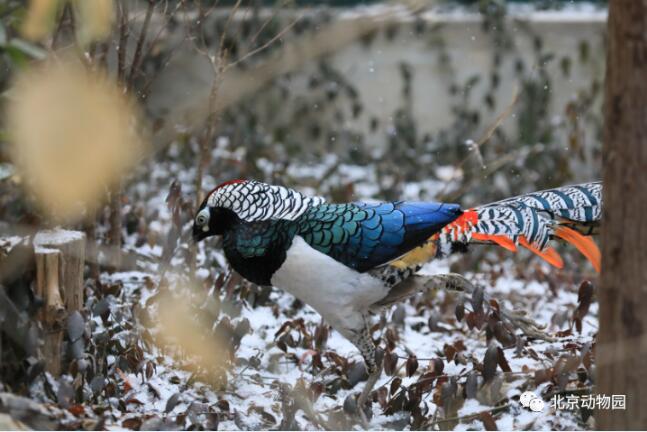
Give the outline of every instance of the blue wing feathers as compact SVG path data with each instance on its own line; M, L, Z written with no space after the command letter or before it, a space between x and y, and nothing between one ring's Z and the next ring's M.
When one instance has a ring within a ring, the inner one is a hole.
M458 205L420 202L394 202L375 204L358 203L348 204L322 204L315 207L300 217L298 234L314 248L355 269L362 272L389 262L421 244L432 235L457 218L462 212Z

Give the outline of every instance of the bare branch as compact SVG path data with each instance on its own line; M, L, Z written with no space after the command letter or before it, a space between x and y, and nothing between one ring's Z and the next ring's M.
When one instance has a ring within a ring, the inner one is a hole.
M275 18L278 13L279 9L284 6L287 2L286 0L283 0L279 6L279 7L275 8L275 9L270 17L262 24L258 30L250 40L250 44L254 44L256 40L261 33L270 22Z
M50 50L53 51L56 49L59 37L65 24L66 19L69 15L70 22L73 29L74 25L73 16L70 4L65 4L62 9L61 14L51 40Z
M233 7L228 17L220 39L218 60L219 62L222 60L224 52L224 46L226 37L232 18L238 10L243 0L237 0L236 4ZM224 66L222 64L218 65L222 68L222 71L216 71L218 72L222 72L225 70ZM212 67L213 65L213 61L210 56L210 60L212 61Z
M198 162L198 171L195 184L196 190L196 208L202 200L202 183L204 172L209 162L209 145L212 141L215 133L216 119L216 102L219 90L227 64L228 51L224 47L225 38L232 16L236 13L243 0L238 0L231 10L225 25L220 41L218 56L215 62L212 56L208 56L214 70L214 76L210 91L208 103L208 114L206 120L206 130L200 141L200 159Z
M380 15L335 21L310 34L297 38L291 38L281 49L274 52L261 62L246 70L234 73L226 71L218 98L217 105L219 112L271 83L278 76L295 70L308 62L331 53L367 34L374 32L388 25L392 12L388 11ZM162 101L150 102L158 105L151 114L153 118L164 118L162 126L155 131L156 151L159 151L171 142L176 133L175 124L182 124L190 129L202 127L208 114L208 96L204 91L204 82L189 84L190 90L178 95L170 101L166 96L161 97Z
M271 39L267 42L261 46L253 50L252 50L242 57L231 63L227 67L227 69L240 63L250 57L264 50L270 46L288 32L303 16L303 14L294 20L287 26Z
M452 175L445 183L442 190L439 192L438 197L446 197L449 186L456 178L457 174L474 153L476 154L482 165L484 165L480 151L481 146L490 140L490 139L496 130L511 113L519 98L519 91L517 86L515 86L512 98L506 109L502 111L488 128L478 142L472 144L470 153L457 164L454 168Z
M174 9L167 15L168 7L168 0L165 3L164 8L161 14L162 16L166 16L171 19L184 4L184 0L178 2ZM149 56L153 48L159 40L164 30L164 26L162 25L155 35L152 41L149 45L149 47L146 53L145 57Z
M125 59L127 48L127 43L129 35L128 28L128 12L125 0L124 1L119 2L119 15L120 19L119 30L119 39L117 49L118 59L117 72L119 81L123 82L125 75L126 62Z
M219 4L219 0L216 0L208 10L204 10L202 1L199 1L198 10L198 17L196 21L196 25L194 31L197 36L201 38L201 42L204 47L206 43L204 37L203 27L205 21L211 14Z
M168 12L168 0L166 0L161 16L165 16L169 19L175 16L180 8L184 4L184 0L181 0L171 12ZM176 51L180 45L172 46L168 52L166 58L157 71L158 74L166 68L171 61ZM162 24L150 43L145 55L144 58L150 56L152 50L159 40L164 29ZM154 75L147 78L145 82L141 87L141 93L147 94L151 84L153 83Z
M145 18L140 32L131 66L130 74L128 79L128 83L131 88L137 75L139 71L140 64L142 60L142 51L143 47L146 37L151 18L155 7L155 1L149 0Z

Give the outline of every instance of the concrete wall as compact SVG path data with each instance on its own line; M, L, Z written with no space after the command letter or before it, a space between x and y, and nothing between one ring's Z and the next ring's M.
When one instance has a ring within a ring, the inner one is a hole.
M418 36L406 23L391 42L381 33L368 50L358 43L344 48L334 55L333 62L358 88L370 114L388 122L400 99L401 82L398 64L405 62L413 67L413 112L418 122L433 132L450 124L452 117L447 101L449 97L449 84L453 78L460 83L466 82L471 76L479 75L483 78L474 86L472 100L478 105L485 93L492 64L494 45L491 34L483 31L479 16L471 15L455 17L427 13L424 18L430 26L437 24L442 27L433 35ZM565 105L580 92L589 88L593 79L602 80L604 71L603 30L605 25L604 16L594 15L587 20L544 13L521 18L509 18L506 23L514 39L515 49L513 54L506 54L501 69L501 81L496 96L499 112L511 101L517 82L514 59L521 58L526 65L536 65L533 46L533 34L542 37L545 52L554 54L555 58L545 66L552 77L553 87L546 90L552 95L552 112L562 114ZM450 71L439 64L437 49L432 48L431 38L443 38L453 67ZM560 59L566 56L574 58L569 78L560 71ZM590 47L590 59L583 63L577 60L581 43L588 43ZM484 107L483 118L496 118Z
M483 102L497 46L492 31L484 31L480 14L448 12L444 13L424 12L418 21L400 10L384 15L383 11L371 8L335 11L326 39L337 37L344 42L312 53L302 46L296 48L286 44L283 56L273 60L279 64L279 72L290 72L290 79L282 84L289 86L292 96L287 103L314 97L307 84L309 75L316 67L317 60L324 57L356 87L364 108L360 116L337 126L341 129L364 133L368 147L384 147L395 110L402 104L400 64L404 62L412 67L413 81L412 114L418 125L420 134L434 134L450 125L454 117L449 86L452 81L463 83L476 74L482 77L471 91L470 104L481 112L481 134L509 104L519 83L515 64L520 60L526 65L525 76L536 74L537 58L534 44L537 36L543 42L542 53L551 53L554 59L544 65L551 77L552 85L544 90L551 96L550 115L557 122L564 117L567 104L590 89L593 81L602 82L604 71L604 33L606 14L598 11L572 12L520 12L506 15L505 24L514 46L503 53L500 71L500 83L495 93L496 106L492 111ZM189 49L180 49L174 61L154 83L149 108L155 115L164 116L184 106L183 121L190 122L199 117L199 105L204 103L213 72L205 58ZM236 90L238 84L249 71L233 71L223 84L221 98L229 103L250 94ZM265 103L268 121L289 121L292 111L278 100ZM599 144L592 128L584 128L581 133L589 160ZM257 75L246 80L254 93L266 85L262 81L267 72L251 71ZM305 145L322 144L309 142L307 132L295 124L290 126L290 133L302 140ZM443 44L450 59L451 69L439 62L439 43ZM516 109L501 127L514 133ZM562 58L571 58L570 75L563 74L561 66ZM379 119L380 127L372 133L369 126L372 118ZM322 111L319 115L325 118L332 113ZM589 56L580 57L584 46ZM481 136L466 136L463 138L476 140ZM276 94L270 91L267 98L277 98ZM372 35L370 44L365 43L367 35ZM567 137L563 136L564 145L568 146ZM593 103L600 105L600 96ZM425 30L419 31L422 21ZM293 61L295 56L303 60Z

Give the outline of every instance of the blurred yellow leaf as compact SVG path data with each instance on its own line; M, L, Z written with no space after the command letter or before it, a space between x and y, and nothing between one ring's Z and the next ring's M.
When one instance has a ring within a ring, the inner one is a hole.
M114 0L76 0L72 3L75 8L78 41L80 45L84 46L92 42L104 39L110 35L114 14ZM39 41L50 35L53 31L58 13L68 1L62 0L30 0L27 16L24 22L22 30L25 37L32 41Z
M199 367L208 372L220 366L225 366L228 357L226 345L219 335L213 334L209 327L203 327L195 321L195 312L188 303L187 297L172 298L170 294L166 294L158 303L159 308L160 336L162 342L168 345L175 346L182 349L184 353L193 359Z
M37 41L42 39L49 35L53 30L61 0L30 0L27 15L22 27L22 32L25 37L33 41Z
M76 0L75 3L79 25L77 35L80 46L84 46L91 42L101 40L106 38L110 35L114 14L114 5L113 0Z
M75 220L83 216L84 209L91 209L103 201L107 187L119 180L141 155L144 149L144 143L137 131L137 111L134 105L110 79L102 73L90 71L77 61L64 59L43 64L19 75L12 91L12 98L8 107L8 128L11 141L11 155L25 184L49 216L59 221Z

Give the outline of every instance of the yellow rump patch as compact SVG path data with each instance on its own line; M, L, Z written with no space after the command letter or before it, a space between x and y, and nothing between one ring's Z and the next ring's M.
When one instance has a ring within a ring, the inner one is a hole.
M428 262L430 260L436 256L436 236L432 236L424 245L415 248L398 259L390 263L390 265L400 269L404 269Z

